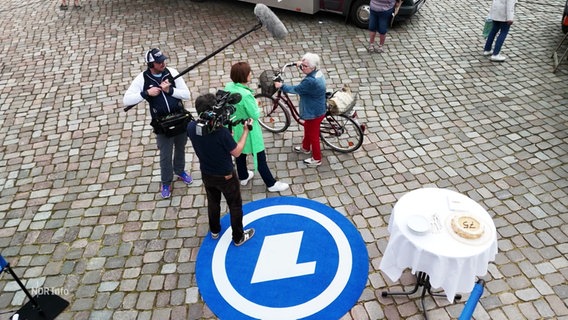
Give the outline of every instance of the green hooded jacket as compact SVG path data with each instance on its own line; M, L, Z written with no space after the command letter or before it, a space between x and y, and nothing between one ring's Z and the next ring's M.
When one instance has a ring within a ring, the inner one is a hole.
M254 95L254 91L242 83L238 83L230 82L225 86L224 90L233 93L239 93L242 97L241 101L235 105L236 109L232 116L234 121L245 119L253 119L253 130L249 132L242 154L252 154L254 157L254 169L257 170L257 163L256 154L266 149L265 148L262 132L262 128L258 121L260 114L258 105ZM243 133L243 125L240 124L233 127L233 138L238 142Z

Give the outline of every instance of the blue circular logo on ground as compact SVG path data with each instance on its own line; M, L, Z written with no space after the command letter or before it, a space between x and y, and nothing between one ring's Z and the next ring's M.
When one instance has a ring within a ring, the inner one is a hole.
M368 275L368 255L363 239L353 224L337 211L316 201L291 197L276 197L251 202L243 206L244 213L243 224L245 228L256 228L254 237L238 248L232 242L229 214L221 218L222 232L219 240L214 240L208 235L203 242L198 254L196 266L197 285L207 306L221 319L237 320L242 319L339 319L348 312L358 300L365 286Z

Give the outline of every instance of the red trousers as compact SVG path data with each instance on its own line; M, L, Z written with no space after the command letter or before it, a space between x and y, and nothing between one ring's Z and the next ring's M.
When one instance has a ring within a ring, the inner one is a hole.
M305 150L311 150L312 154L312 158L315 160L322 160L320 141L320 125L325 116L325 114L317 118L308 120L304 120L304 137L302 143L302 148Z

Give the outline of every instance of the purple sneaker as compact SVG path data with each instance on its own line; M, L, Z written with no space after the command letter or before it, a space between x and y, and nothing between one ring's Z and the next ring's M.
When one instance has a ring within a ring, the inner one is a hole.
M193 180L191 176L184 171L180 174L178 176L184 183L188 185L192 184Z
M171 194L171 189L169 185L162 185L161 192L161 194L162 198L167 199L165 198L170 198Z

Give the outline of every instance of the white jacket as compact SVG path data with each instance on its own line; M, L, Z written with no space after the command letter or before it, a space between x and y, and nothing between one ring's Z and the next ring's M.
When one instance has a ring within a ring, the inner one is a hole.
M488 17L495 21L499 21L503 22L508 21L514 21L514 11L517 0L493 0Z

